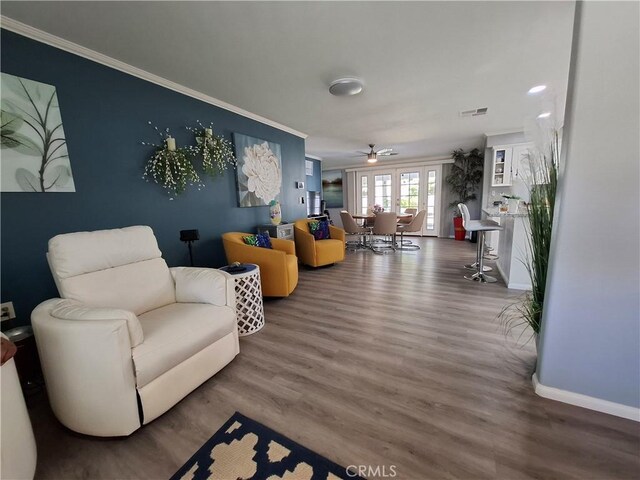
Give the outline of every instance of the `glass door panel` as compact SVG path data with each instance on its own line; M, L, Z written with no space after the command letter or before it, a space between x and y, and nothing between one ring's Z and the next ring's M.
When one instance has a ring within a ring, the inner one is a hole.
M421 180L421 175L419 170L415 170L413 171L401 171L399 175L400 184L399 207L399 213L403 213L408 208L420 209L420 196L421 190L420 186Z
M435 208L436 178L435 171L432 170L428 172L427 181L427 203L426 226L427 230L433 230L435 227Z
M441 177L442 166L438 165L431 167L425 167L426 173L426 199L425 203L426 215L425 222L423 228L423 235L438 236L439 232L440 195L442 182Z
M378 205L383 207L385 212L395 211L395 205L393 193L393 173L376 173L373 175L374 189L374 200L373 198L374 206Z
M368 179L369 181L368 175L360 175L360 195L359 193L360 200L360 213L364 215L368 213L367 212L369 207L369 198Z

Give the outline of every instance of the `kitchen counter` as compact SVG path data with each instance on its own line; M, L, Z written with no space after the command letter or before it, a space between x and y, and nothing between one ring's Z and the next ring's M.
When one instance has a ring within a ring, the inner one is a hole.
M498 207L487 207L482 209L482 212L486 214L489 217L528 217L528 213L526 208L519 208L517 212L515 213L504 212L500 212Z
M482 209L484 216L498 222L504 229L497 232L487 232L487 244L494 248L499 257L496 261L496 267L509 289L531 290L531 283L529 274L525 263L528 251L529 221L526 209L520 208L517 213L499 212L498 207L487 207Z

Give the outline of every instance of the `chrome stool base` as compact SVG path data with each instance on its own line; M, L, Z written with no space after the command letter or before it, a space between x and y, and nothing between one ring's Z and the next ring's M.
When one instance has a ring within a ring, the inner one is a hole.
M477 272L472 275L465 275L464 278L470 281L476 281L480 283L493 283L498 282L496 278L485 274L480 272Z
M472 263L474 264L465 264L464 267L466 269L474 271L476 271L478 270L477 266L478 267L477 263ZM483 272L489 272L493 270L493 268L488 266L483 266Z

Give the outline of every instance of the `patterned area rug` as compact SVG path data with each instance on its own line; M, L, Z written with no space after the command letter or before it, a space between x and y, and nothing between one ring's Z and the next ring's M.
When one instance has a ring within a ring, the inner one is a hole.
M225 480L314 480L363 479L338 465L255 421L237 412L172 476L171 480L202 480L206 479Z

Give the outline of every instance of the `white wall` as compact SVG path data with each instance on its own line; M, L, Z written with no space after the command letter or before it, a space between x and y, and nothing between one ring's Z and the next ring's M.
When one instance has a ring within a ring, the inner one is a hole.
M639 41L639 2L586 2L578 4L564 133L564 170L559 188L559 208L555 223L537 373L540 384L632 407L640 407L640 270L639 183L640 179L639 142Z

